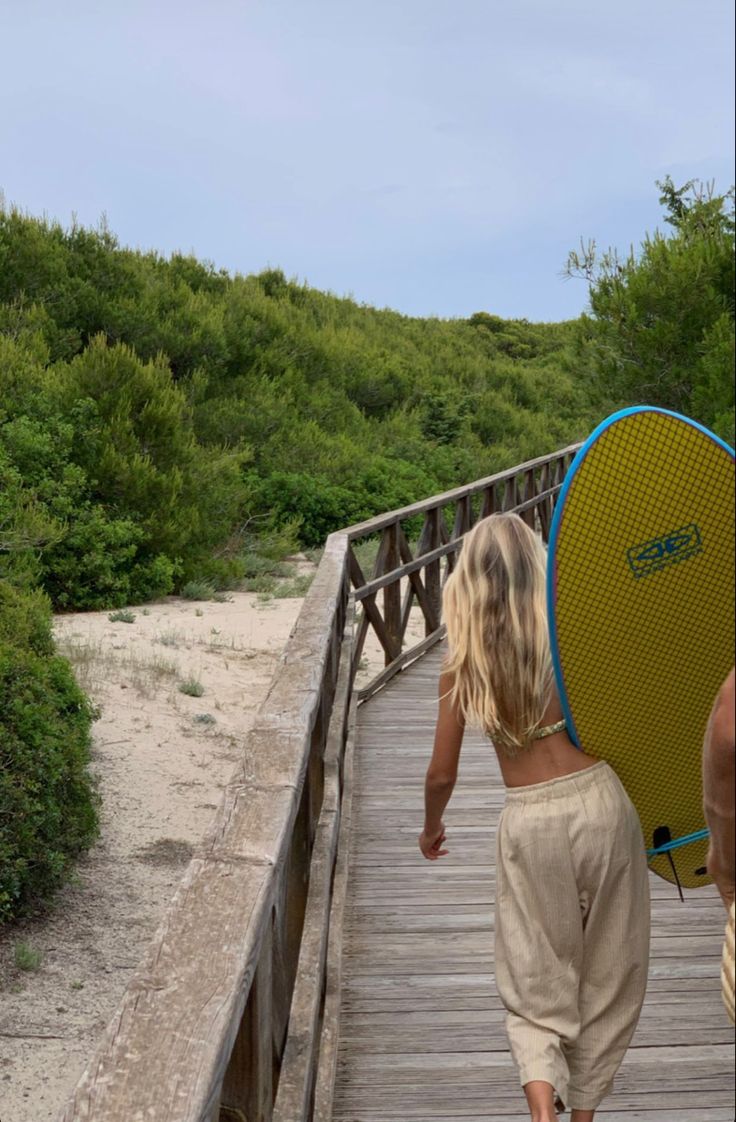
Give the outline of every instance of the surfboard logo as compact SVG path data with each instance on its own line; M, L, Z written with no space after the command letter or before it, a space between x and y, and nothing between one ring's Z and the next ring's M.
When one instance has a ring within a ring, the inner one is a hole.
M691 524L662 536L630 548L627 552L628 564L635 577L639 578L661 570L697 555L703 548L700 530L696 524Z

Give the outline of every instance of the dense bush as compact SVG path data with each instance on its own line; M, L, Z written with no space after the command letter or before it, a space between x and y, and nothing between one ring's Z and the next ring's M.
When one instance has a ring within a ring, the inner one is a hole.
M733 215L729 197L666 181L661 188L669 234L657 232L622 261L614 253L571 255L570 270L589 279L591 311L576 324L532 324L479 311L466 321L421 320L354 304L289 281L280 270L234 277L180 254L168 259L122 249L108 230L63 229L12 210L0 212L0 479L8 482L4 505L17 508L11 520L36 523L38 549L25 552L27 580L39 579L58 607L108 607L163 594L201 577L231 584L243 573L241 529L255 517L264 528L299 523L302 545L314 545L339 526L580 439L607 410L645 400L688 412L727 437L732 436L734 327Z
M91 842L97 830L96 801L87 769L89 759L91 707L76 683L68 663L54 654L48 600L40 593L22 593L0 579L0 922L24 913L49 897L67 876L74 857Z
M86 770L91 712L66 663L53 653L47 596L56 608L113 608L195 586L208 592L264 577L285 551L321 544L329 532L581 439L611 408L645 400L682 410L733 438L734 278L732 202L689 183L678 189L668 180L661 187L669 236L656 232L623 261L610 252L598 260L593 247L570 258L569 269L590 282L590 313L574 324L532 324L479 311L467 320L416 319L316 292L272 269L253 277L231 276L191 257L144 254L121 248L108 230L69 229L0 208L0 919L28 908L60 883L74 854L95 835L95 806Z
M167 259L122 249L108 230L65 229L9 210L0 213L0 466L16 479L15 498L47 528L25 560L59 608L110 607L163 594L202 576L231 584L243 570L241 528L255 517L265 527L299 523L302 545L316 544L340 525L419 498L581 436L589 424L588 407L563 359L570 325L535 325L479 313L468 321L421 320L356 305L290 281L277 269L253 277L231 276L179 254Z
M645 239L638 254L633 251L623 260L610 251L597 260L593 243L581 254L571 254L568 271L585 276L590 282L592 316L581 319L578 352L581 368L603 408L642 402L657 404L695 417L732 443L734 438L734 192L721 196L691 181L677 190L669 178L660 185L667 221L674 232L667 236L659 231Z

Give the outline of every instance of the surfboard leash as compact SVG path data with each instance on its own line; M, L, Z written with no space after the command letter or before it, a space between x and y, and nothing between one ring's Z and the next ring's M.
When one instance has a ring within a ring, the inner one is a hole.
M654 846L646 851L649 861L653 856L666 855L673 873L681 901L684 903L684 895L672 851L683 846L709 837L709 829L703 829L682 837L674 839L671 838L671 832L668 826L659 826L653 832L653 838ZM696 871L705 873L706 869Z
M664 824L655 828L653 832L654 853L663 852L667 857L675 879L679 894L680 899L684 904L684 896L679 876L672 853L672 840L670 828Z
M661 855L675 849L704 839L709 837L709 829L702 829L700 830L673 840L668 840L661 844L647 850L647 856L650 857ZM660 827L654 833L655 844L659 830L666 830L669 836L669 827Z

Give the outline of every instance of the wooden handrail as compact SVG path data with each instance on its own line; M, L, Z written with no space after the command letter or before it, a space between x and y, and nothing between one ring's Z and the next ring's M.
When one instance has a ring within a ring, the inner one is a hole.
M347 824L342 821L346 777L349 784L355 704L442 638L441 591L463 537L479 516L514 508L546 538L559 488L577 445L331 534L313 582L207 836L200 845L96 1052L62 1112L59 1122L226 1122L328 1122L339 1004L334 971L339 971L339 917L347 867L337 851L337 838L345 839ZM384 653L385 669L358 692L354 683L368 631L374 631ZM353 551L353 542L380 534L374 571L366 578ZM405 649L404 640L414 606L424 618L425 639ZM424 521L413 556L404 525L420 515Z
M345 532L351 541L370 536L395 523L405 521L416 515L447 506L459 500L474 496L512 480L526 471L542 469L545 465L549 465L565 459L568 465L580 445L576 443L550 454L523 463L495 474L418 502L352 525L346 528Z

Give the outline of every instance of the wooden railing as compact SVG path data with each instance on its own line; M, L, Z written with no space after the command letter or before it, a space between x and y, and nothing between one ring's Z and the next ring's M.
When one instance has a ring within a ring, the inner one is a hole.
M577 446L572 447L330 535L313 583L208 835L198 849L94 1056L59 1119L65 1122L330 1122L337 1049L342 912L346 883L356 704L441 638L441 589L465 534L478 518L498 510L516 510L547 538L557 493ZM379 642L385 668L360 692L353 686L370 630ZM353 546L364 538L378 539L376 559L370 576L364 575ZM412 608L423 616L425 639L404 649Z

